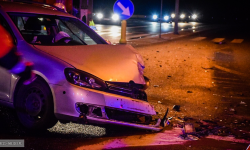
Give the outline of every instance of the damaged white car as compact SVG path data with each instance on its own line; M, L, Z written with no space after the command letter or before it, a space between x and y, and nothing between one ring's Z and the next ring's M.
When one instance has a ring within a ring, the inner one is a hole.
M27 85L22 84L22 78L10 73L2 68L0 68L0 103L16 109L18 117L23 126L29 129L34 129L38 130L53 127L57 121L65 122L69 121L83 123L102 125L109 124L127 126L158 131L162 129L160 123L164 124L165 119L161 120L160 119L152 120L152 116L156 114L154 107L147 102L147 97L145 90L149 83L148 79L143 76L144 63L140 54L137 53L134 48L128 45L110 45L91 29L78 19L66 13L57 10L52 6L40 4L8 2L0 2L0 22L12 35L18 50L23 54L24 61L34 62L34 71L36 78L31 84Z

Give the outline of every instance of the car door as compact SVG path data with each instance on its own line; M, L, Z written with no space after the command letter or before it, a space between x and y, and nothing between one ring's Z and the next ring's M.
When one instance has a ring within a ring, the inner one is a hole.
M11 79L11 75L12 75L9 71L4 68L0 67L0 100L9 101L10 99L10 95ZM6 29L6 30L10 32L10 28L7 23L3 16L0 13L0 25Z

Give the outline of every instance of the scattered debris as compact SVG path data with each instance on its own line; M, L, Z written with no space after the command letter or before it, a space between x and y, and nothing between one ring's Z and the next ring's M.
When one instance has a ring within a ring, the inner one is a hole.
M235 112L235 109L234 108L230 108L231 113L232 112Z
M162 65L158 65L161 67L162 67Z
M211 135L225 136L238 138L242 138L248 140L250 139L249 136L250 132L239 129L240 126L246 126L247 123L248 125L248 120L241 121L235 120L230 124L230 128L229 126L221 126L221 124L223 120L212 121L210 120L199 120L201 121L195 120L189 120L193 118L189 118L185 117L183 118L179 118L178 116L178 119L174 119L180 123L173 123L173 127L183 128L182 129L182 133L179 137L185 140L198 140L202 137L208 136ZM225 122L228 119L224 119ZM217 124L217 121L219 121L219 124ZM189 122L191 121L192 123Z
M163 102L159 101L157 102L160 104Z
M190 133L194 132L194 128L193 124L189 123L185 123L184 128L185 133Z
M174 105L173 108L173 110L178 111L176 112L180 111L180 105Z
M160 51L155 51L158 52Z
M199 140L199 138L193 135L187 135L187 138L190 140ZM190 145L190 147L191 147L191 146Z
M191 91L187 91L187 93L194 93Z
M242 101L241 100L240 104L245 105L246 103Z
M167 76L170 78L172 76Z
M244 96L244 93L240 93L236 95L243 96Z
M154 85L154 87L159 87L159 85Z
M214 67L208 68L201 67L203 69L208 70L208 69L212 70L216 69Z
M185 121L178 118L175 119L175 120L182 123ZM183 125L182 124L182 126L183 126Z
M179 137L185 140L199 140L199 137L189 134L182 134L184 135L180 135ZM190 145L189 147L191 147Z

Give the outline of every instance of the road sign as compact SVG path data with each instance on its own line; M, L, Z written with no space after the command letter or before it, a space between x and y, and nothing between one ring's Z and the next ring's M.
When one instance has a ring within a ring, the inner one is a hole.
M119 15L121 20L126 20L128 19L133 15L134 11L134 7L133 3L129 0L117 0L114 5L113 8L114 13L118 15Z

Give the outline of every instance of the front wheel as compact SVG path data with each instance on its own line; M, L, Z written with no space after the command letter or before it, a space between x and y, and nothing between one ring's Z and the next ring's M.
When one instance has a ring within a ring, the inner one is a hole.
M42 78L38 77L37 79L28 85L24 85L22 84L19 89L16 96L16 104L17 114L20 121L23 126L28 129L33 130L43 130L52 127L56 124L57 120L54 114L54 112L53 97L49 87Z

